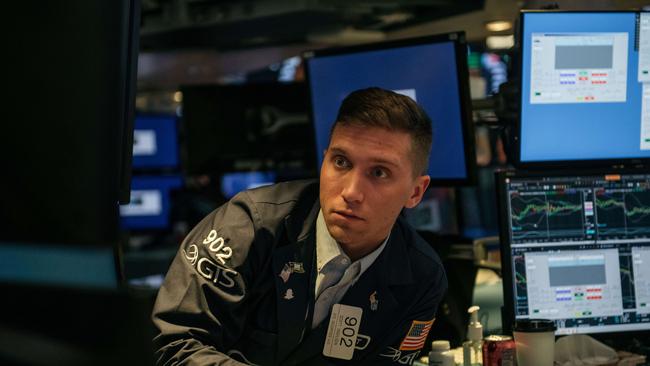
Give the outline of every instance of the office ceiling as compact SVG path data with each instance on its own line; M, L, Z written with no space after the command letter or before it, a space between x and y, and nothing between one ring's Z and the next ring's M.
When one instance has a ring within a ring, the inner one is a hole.
M384 40L389 33L441 19L482 10L486 0L403 0L397 1L377 0L159 0L142 0L141 50L215 49L220 51L260 47L310 43L358 43ZM511 4L512 0L501 0Z
M482 44L488 35L513 35L514 29L493 32L486 29L486 23L493 20L515 21L521 9L539 9L550 6L556 6L563 10L615 10L638 9L650 5L650 0L400 0L194 0L142 0L142 13L138 83L140 89L173 89L180 85L203 83L228 82L232 78L279 63L306 50L443 33L462 30L466 32L466 39L475 44Z

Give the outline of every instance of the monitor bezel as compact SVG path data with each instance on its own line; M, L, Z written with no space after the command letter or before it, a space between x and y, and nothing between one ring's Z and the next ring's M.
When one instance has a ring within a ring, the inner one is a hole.
M527 14L533 14L550 13L555 14L562 13L566 14L613 13L628 13L633 14L648 13L647 11L639 10L520 10L519 23L515 33L516 35L516 55L514 59L518 66L516 73L519 91L519 97L517 103L517 120L513 127L514 151L515 156L512 162L516 167L524 169L555 168L559 169L563 167L595 168L618 169L632 168L632 169L650 165L650 158L625 158L603 159L593 159L549 160L521 161L522 144L521 142L522 106L524 98L523 91L523 50L526 44L523 35L525 27L525 19Z
M507 202L507 192L504 181L508 178L536 178L549 177L580 176L617 174L621 175L632 174L650 174L647 169L624 168L614 169L594 169L590 168L578 169L568 168L543 171L527 170L516 170L512 169L498 170L495 173L499 235L501 262L501 270L503 294L502 323L502 329L505 334L512 334L514 323L516 318L514 310L514 297L512 271L512 261L509 223L507 219L508 215ZM650 322L647 329L639 330L628 330L611 332L579 333L580 334L587 334L595 338L608 338L612 336L619 336L624 333L634 336L647 333L650 335Z
M312 50L303 52L302 57L304 61L309 103L309 118L313 127L316 123L314 114L312 98L310 61L317 58L324 57L348 55L372 51L386 50L437 43L452 42L454 46L456 73L458 84L458 94L460 109L462 139L464 144L465 168L465 178L436 178L432 177L430 186L461 186L474 185L476 181L476 160L474 134L469 87L469 74L467 60L468 46L464 31L453 32L406 39L393 40L367 44ZM430 159L441 158L430 156ZM317 151L316 155L322 153Z

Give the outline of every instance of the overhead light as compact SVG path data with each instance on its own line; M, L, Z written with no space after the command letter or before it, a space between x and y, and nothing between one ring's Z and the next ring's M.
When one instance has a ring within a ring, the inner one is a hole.
M175 91L173 95L173 100L178 103L182 102L182 92L180 91Z
M339 45L345 45L365 43L378 42L386 39L386 35L384 32L375 30L361 30L349 27L332 31L318 32L311 33L307 35L308 42Z
M489 49L508 49L514 46L514 35L504 35L502 36L488 36L486 39L486 44Z
M413 18L415 16L411 13L405 12L396 12L391 14L379 15L378 17L384 25L389 25L403 23Z
M495 32L499 32L509 30L512 28L512 22L503 20L494 20L496 21L491 21L486 23L485 26L488 31Z

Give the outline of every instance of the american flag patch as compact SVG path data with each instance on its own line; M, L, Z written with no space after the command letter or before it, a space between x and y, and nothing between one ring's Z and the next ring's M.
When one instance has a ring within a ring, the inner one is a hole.
M422 348L426 340L428 334L435 319L428 321L420 321L414 320L407 335L401 343L399 350L403 351L418 350Z

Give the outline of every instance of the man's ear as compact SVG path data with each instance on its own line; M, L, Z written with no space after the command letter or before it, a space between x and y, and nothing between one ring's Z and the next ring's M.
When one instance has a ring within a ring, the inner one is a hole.
M405 205L406 208L412 208L418 205L422 199L425 192L430 183L431 179L429 175L423 175L418 177L417 177L414 183L413 189Z

